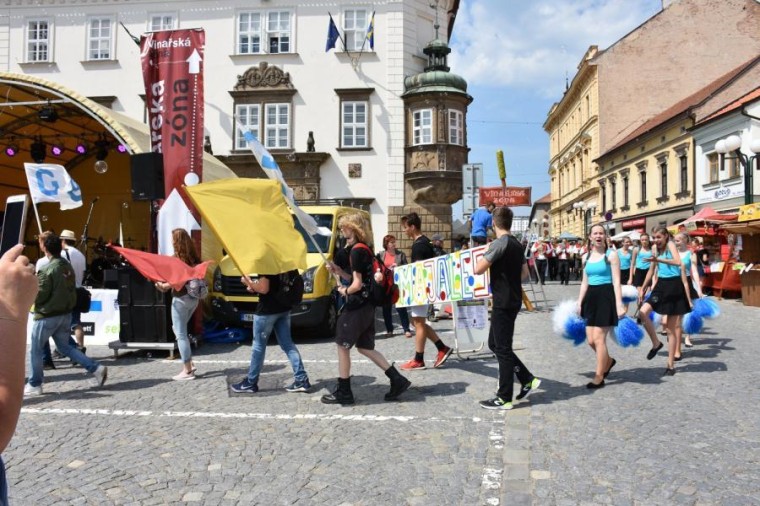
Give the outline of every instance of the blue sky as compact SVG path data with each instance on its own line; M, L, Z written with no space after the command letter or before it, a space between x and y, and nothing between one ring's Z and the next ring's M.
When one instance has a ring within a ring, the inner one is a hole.
M453 72L465 78L468 83L468 92L475 98L468 110L467 125L470 163L484 163L484 186L500 185L496 165L496 150L504 150L507 172L507 184L514 186L531 186L534 201L549 193L548 158L548 138L542 127L552 104L559 101L565 88L565 78L572 80L581 59L590 45L597 45L603 50L661 10L662 0L462 0L454 27L449 64ZM453 206L454 218L462 218L461 202ZM530 208L515 208L517 215L528 215Z

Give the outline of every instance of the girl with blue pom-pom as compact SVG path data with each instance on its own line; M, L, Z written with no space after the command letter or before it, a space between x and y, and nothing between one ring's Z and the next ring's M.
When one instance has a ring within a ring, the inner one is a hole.
M649 260L650 267L641 291L646 290L656 273L658 279L648 299L641 306L642 321L646 330L653 342L657 339L655 329L649 315L653 310L667 318L666 327L668 338L668 360L665 375L675 375L674 363L676 359L676 352L679 348L681 320L683 315L691 311L692 302L686 283L685 269L681 261L680 255L673 241L670 241L670 232L664 227L659 227L654 232L655 244L652 256ZM650 361L663 346L661 344L652 348L647 356Z
M630 276L632 284L638 288L640 301L643 300L644 294L641 289L643 285L650 267L649 260L652 256L652 252L649 234L643 233L640 236L640 245L634 248L632 252L632 272Z
M592 227L589 236L589 250L586 254L580 293L577 303L580 315L587 321L586 331L587 339L590 346L596 353L596 368L594 380L585 385L590 389L602 388L605 384L604 380L617 362L609 356L605 338L612 327L616 326L620 317L624 316L625 310L622 301L620 279L620 259L615 253L608 254L606 242L607 235L603 225L597 224Z
M684 232L680 232L674 236L674 241L681 257L685 272L687 285L692 302L703 296L701 289L700 277L698 269L698 263L695 252L689 249L689 236ZM692 344L687 333L684 337L684 344L687 348L691 348ZM682 354L679 346L679 350L678 357Z
M632 248L632 242L629 236L622 239L622 247L616 251L620 261L620 277L621 285L623 284L632 285L632 255L633 257Z

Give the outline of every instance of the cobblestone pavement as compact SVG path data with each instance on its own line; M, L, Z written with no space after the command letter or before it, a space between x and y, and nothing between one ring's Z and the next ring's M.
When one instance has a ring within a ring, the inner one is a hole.
M334 344L327 340L297 340L314 388L310 394L289 394L283 389L292 379L290 366L276 344L270 345L257 395L232 394L227 385L245 375L250 345L205 345L196 351L197 381L171 382L180 367L161 354L123 354L116 360L107 348L88 348L89 353L109 366L109 381L102 390L90 390L81 370L64 365L46 373L45 395L25 401L16 435L3 456L7 464L11 504L273 504L382 505L645 504L760 504L760 425L758 377L753 363L760 352L760 308L746 308L736 301L723 301L721 319L709 323L705 334L694 338L695 347L685 350L676 376L664 378L665 354L647 362L648 345L624 350L611 343L611 352L618 362L605 388L591 393L585 388L595 363L588 346L574 347L552 334L550 311L519 314L515 346L526 365L543 380L541 390L509 412L490 412L477 407L477 401L491 396L496 387L496 365L493 359L460 360L453 356L442 368L407 373L414 384L398 403L382 401L389 383L380 370L354 352L353 387L358 403L350 408L322 405L318 398L334 386L337 368ZM401 335L386 339L379 319L377 348L396 363L411 358L413 343ZM562 287L549 283L545 288L551 304L577 295L578 284ZM454 344L451 321L435 323L446 343ZM431 364L436 350L428 344L426 360Z

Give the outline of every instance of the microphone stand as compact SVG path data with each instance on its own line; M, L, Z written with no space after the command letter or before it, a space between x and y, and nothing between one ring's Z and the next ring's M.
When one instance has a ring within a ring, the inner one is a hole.
M87 268L87 270L85 278L87 278L89 274L89 269L88 248L87 244L88 236L88 231L95 203L98 201L99 197L95 197L91 202L87 217L86 222L83 229L83 235L82 235L79 247L80 251L84 245L84 250L82 251L85 257Z

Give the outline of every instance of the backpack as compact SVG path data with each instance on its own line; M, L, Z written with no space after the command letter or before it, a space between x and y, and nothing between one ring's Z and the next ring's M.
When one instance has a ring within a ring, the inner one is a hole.
M90 309L91 305L91 292L83 287L76 287L76 303L72 311L82 313L88 313Z
M366 250L370 255L372 259L371 272L367 274L369 281L365 281L365 289L362 290L362 296L368 299L371 304L375 306L384 306L390 304L395 304L399 298L399 289L394 280L393 272L389 269L375 256L367 245L362 243L358 243L353 247L358 247ZM374 276L379 272L382 276L382 281L377 281Z
M295 269L279 275L279 289L275 294L275 299L279 305L292 307L302 302L304 291L304 282L303 278L296 268Z
M205 299L208 294L208 287L207 283L205 279L199 279L197 278L188 280L185 286L188 295L194 298L199 299Z

